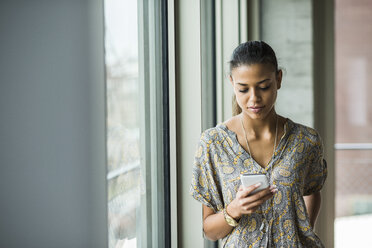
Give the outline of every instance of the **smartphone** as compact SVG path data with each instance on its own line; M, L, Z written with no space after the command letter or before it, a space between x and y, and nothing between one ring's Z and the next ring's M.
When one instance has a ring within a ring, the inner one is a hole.
M262 174L241 174L240 178L241 180L241 182L244 187L248 187L255 184L260 183L261 183L260 187L259 187L250 193L250 194L254 194L260 191L269 187L269 183L267 179L266 175Z

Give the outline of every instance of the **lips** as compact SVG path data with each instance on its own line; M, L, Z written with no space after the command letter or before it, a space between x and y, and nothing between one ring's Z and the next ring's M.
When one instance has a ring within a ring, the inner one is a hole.
M261 111L264 107L265 106L255 106L247 108L250 109L252 112L257 113Z

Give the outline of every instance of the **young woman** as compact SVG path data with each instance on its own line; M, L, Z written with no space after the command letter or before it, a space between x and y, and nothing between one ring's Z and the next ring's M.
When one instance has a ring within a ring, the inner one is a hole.
M191 190L192 196L203 204L203 228L205 236L212 240L222 239L222 247L324 247L313 229L321 204L320 191L326 178L327 173L321 138L315 130L278 115L275 110L275 103L282 80L282 72L278 67L276 56L272 48L263 41L250 41L240 45L234 50L230 64L230 81L234 91L237 105L235 115L230 119L202 133L195 157ZM240 174L265 174L271 186L255 194L249 194L260 185L242 187L240 179Z

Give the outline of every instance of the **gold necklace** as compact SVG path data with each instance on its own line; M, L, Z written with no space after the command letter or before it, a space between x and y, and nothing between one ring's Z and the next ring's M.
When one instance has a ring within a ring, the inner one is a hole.
M254 163L253 159L252 154L249 147L247 136L243 123L243 118L241 115L241 123L244 134L244 135L246 142L246 143L250 157L251 162L252 166ZM277 115L276 121L275 136L274 143L273 154L271 160L268 162L270 163L275 154L275 150L277 141L278 121L278 117ZM265 217L263 217L264 221L263 219L261 226L260 227L260 232L261 230L262 232L266 225L265 233L268 232L270 223L267 221ZM271 177L270 175L269 182L271 185L271 179L270 181ZM271 169L271 174L272 172L272 167ZM274 214L275 216L275 212L274 210ZM261 206L260 207L261 209ZM267 241L268 243L268 240Z
M241 121L241 125L243 130L246 143L250 157L251 162L252 166L254 163L252 154L249 147L247 136L243 123L243 117L242 114L240 119ZM277 114L276 122L275 137L274 142L273 153L272 157L274 156L276 147L277 139L278 123L278 116ZM271 159L269 162L270 163Z

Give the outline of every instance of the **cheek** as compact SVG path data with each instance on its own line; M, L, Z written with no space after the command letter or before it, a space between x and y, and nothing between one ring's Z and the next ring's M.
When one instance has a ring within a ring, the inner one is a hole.
M274 91L271 95L272 100L275 101L277 97L277 93L275 92Z
M275 102L277 98L277 91L275 90L271 91L270 91L265 94L265 98L269 101L271 102Z
M236 100L237 101L239 105L244 105L244 104L248 99L248 94L243 94L238 91L239 92L235 92Z

